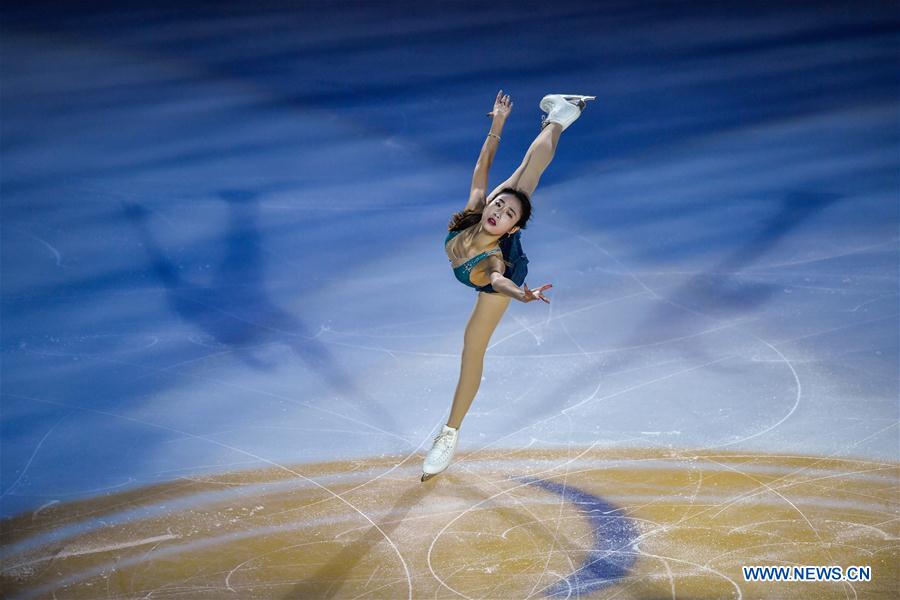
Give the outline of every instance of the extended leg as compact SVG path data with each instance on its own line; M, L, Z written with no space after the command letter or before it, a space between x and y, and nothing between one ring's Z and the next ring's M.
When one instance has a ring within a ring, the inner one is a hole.
M557 144L563 129L560 124L551 122L544 127L529 147L521 164L509 178L498 186L487 196L486 201L490 202L497 193L505 187L511 187L525 192L530 196L537 187L540 177L551 161L555 153Z
M480 385L483 369L484 356L491 336L512 299L499 293L480 292L465 332L460 375L447 425L458 429L474 398Z

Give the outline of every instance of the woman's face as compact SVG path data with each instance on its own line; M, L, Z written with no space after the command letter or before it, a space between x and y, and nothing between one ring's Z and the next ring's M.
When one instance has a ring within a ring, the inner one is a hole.
M515 226L521 215L521 202L516 196L509 194L499 194L486 206L482 214L482 224L485 230L494 235L502 235L506 233L515 233L519 228Z

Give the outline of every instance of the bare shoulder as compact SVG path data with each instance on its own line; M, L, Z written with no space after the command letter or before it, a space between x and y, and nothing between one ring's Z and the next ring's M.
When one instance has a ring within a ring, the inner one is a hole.
M506 267L501 253L495 253L485 258L486 265L485 270L489 277L494 271L502 275L504 274Z

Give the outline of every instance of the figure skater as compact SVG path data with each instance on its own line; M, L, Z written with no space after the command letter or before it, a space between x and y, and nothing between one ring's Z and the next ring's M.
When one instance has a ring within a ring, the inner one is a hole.
M530 146L521 164L510 177L487 195L488 173L501 138L500 134L513 105L509 97L499 90L493 110L486 114L492 118L492 126L476 163L468 202L464 210L453 215L445 242L445 250L457 279L478 292L475 306L465 331L460 374L448 420L425 457L421 480L425 481L446 469L456 448L459 427L479 388L483 369L483 360L490 337L513 298L526 303L539 299L549 303L543 292L550 284L531 289L524 283L528 260L521 247L520 230L525 228L531 214L531 197L542 174L552 160L561 133L579 117L587 100L594 100L594 96L552 94L544 97L539 105L544 113L540 132Z

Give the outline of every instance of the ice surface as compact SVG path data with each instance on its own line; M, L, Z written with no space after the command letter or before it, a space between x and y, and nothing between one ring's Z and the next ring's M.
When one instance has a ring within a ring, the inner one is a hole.
M449 411L474 292L455 281L440 247L449 216L463 207L491 101L501 86L515 101L490 178L497 183L515 168L538 129L540 96L549 92L597 94L598 100L566 131L534 197L535 215L521 241L529 257L529 287L551 282L550 303L512 303L490 341L482 385L461 430L460 451L477 458L507 452L628 451L692 456L695 452L859 460L885 470L898 461L898 243L897 10L889 4L779 3L744 6L536 3L521 8L451 4L417 12L384 3L214 11L200 6L183 11L143 8L87 12L4 7L2 97L0 516L41 519L76 502L139 493L142 487L268 470L329 487L316 465L341 460L365 470L405 465L393 485L410 487L403 511L421 501L416 465ZM141 525L138 536L105 535L88 519L93 546L113 555L178 544L167 528ZM896 525L896 497L879 519L845 514L814 496L816 518L846 521L844 533L829 530L816 544ZM584 493L632 507L645 501L622 488L610 490L593 479L579 482ZM546 578L548 565L525 593L563 589ZM374 524L363 509L346 516L360 528ZM391 574L368 572L389 596ZM489 487L455 498L470 507ZM248 511L262 503L242 481ZM77 560L87 546L73 546L62 558ZM741 496L713 493L724 508ZM474 560L458 567L503 570ZM575 543L563 555L577 569ZM5 547L25 532L6 530ZM504 595L489 585L471 593ZM660 483L648 496L674 491ZM72 583L93 577L76 569ZM889 469L886 489L900 485ZM832 476L854 470L842 462Z

